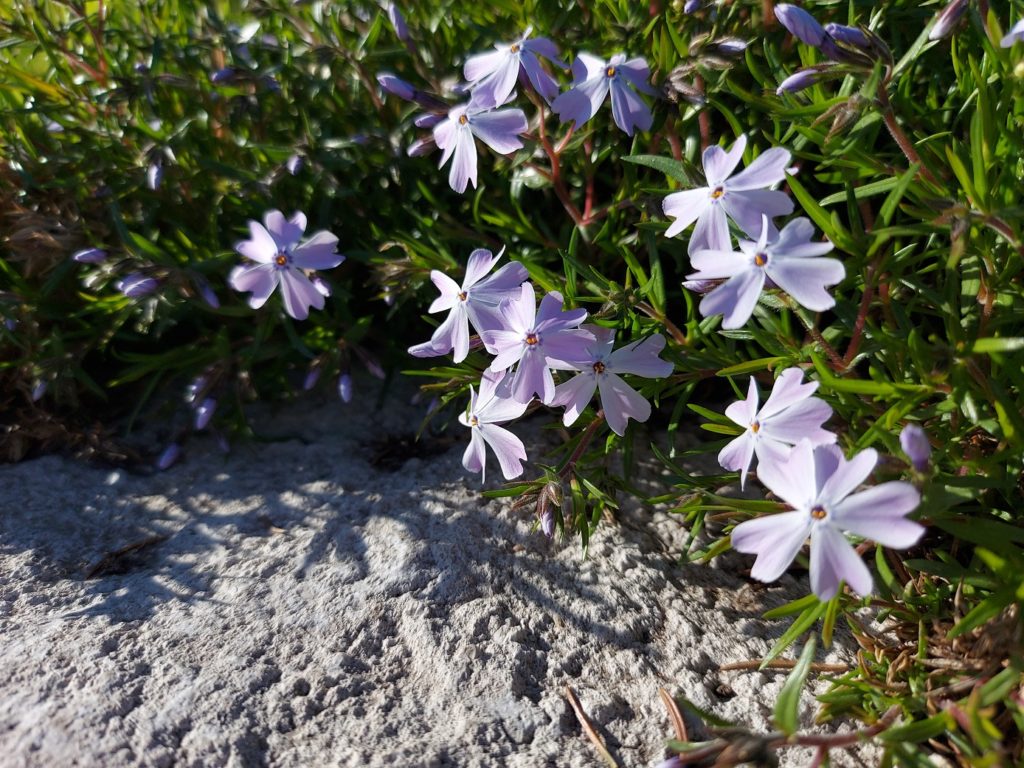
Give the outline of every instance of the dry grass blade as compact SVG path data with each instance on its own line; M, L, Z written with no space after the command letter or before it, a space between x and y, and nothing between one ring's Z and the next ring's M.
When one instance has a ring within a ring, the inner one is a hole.
M579 721L585 733L594 745L605 762L613 768L621 768L620 764L609 751L583 709L581 704L571 687L567 685L565 689L565 694Z
M684 720L675 700L664 687L660 687L659 694L661 699L669 713L670 718L678 740L686 743L690 740Z

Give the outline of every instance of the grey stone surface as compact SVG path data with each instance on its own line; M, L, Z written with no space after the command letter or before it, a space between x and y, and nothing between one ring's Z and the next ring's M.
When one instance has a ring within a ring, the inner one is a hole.
M765 608L804 593L792 578L768 589L747 582L739 556L713 566L677 565L682 533L677 519L636 507L602 527L585 560L576 540L549 543L523 514L479 496L479 480L461 470L461 443L388 472L370 464L372 437L415 428L418 412L392 400L381 410L330 403L292 406L255 418L256 429L277 439L238 446L226 456L199 440L180 465L149 477L90 467L53 456L0 469L0 634L0 764L15 766L600 766L563 695L570 684L623 766L652 766L661 760L671 729L657 693L661 685L725 716L765 730L785 674L718 672L719 663L761 656L786 625L759 620ZM850 652L839 644L827 659L848 660ZM110 554L146 540L150 544L113 559ZM788 756L791 765L807 764L807 753Z

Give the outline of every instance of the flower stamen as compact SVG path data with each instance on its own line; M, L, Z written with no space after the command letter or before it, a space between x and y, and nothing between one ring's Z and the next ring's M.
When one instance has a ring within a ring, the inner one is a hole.
M287 266L290 260L286 253L278 253L274 259L274 263L279 267L283 267Z
M477 416L473 415L474 416L471 416L469 420L470 426L474 427L479 425L479 421Z
M827 512L822 505L815 505L810 511L811 517L816 520L824 520L827 516Z
M525 343L528 345L533 346L539 343L539 336L535 333L530 332L526 335L525 339Z
M593 369L595 373L600 375L604 373L606 368L604 363L601 361L597 361L593 363Z
M465 125L468 123L468 119L466 115L462 114L463 115L460 115L458 119L458 123L461 125Z
M710 196L712 200L717 200L721 198L725 193L724 186L718 186L712 191Z
M468 297L468 293L465 291L461 291L458 295L458 299L463 302L467 301Z
M519 52L520 50L520 46L518 43L514 44L510 47L510 52L514 54Z
M750 425L750 429L754 434L758 433L761 427L760 423L755 418Z
M767 264L768 260L768 254L763 252L757 252L754 257L754 261L755 265L759 267L763 267Z
M605 73L607 78L613 78L616 74L616 68L613 66L608 66Z

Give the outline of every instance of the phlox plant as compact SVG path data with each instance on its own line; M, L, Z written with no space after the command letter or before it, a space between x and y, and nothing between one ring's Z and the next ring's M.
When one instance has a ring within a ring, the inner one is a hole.
M535 517L539 534L587 542L629 495L669 512L688 533L682 560L721 564L773 591L783 575L807 595L767 614L791 621L761 666L805 641L784 693L804 685L816 647L844 625L863 651L845 673L832 674L817 716L858 718L863 738L879 738L888 764L918 766L934 753L961 766L1021 761L1021 575L1024 571L1024 311L1021 194L1024 183L1024 9L1015 3L723 3L533 0L522 3L299 3L265 0L228 11L191 0L155 0L115 15L18 0L0 48L0 207L0 379L12 425L0 445L9 461L66 443L109 458L138 418L163 418L169 426L154 463L163 470L185 459L191 433L246 434L245 405L255 399L323 390L341 407L367 395L360 372L391 379L401 369L425 382L423 441L444 430L460 441L462 464L485 495L509 497ZM758 740L767 752L813 743L820 761L851 742L796 733L798 697L786 694L774 710L779 732ZM669 743L677 763L691 750L725 762L740 728L700 745ZM641 462L660 470L661 489L641 493L636 477ZM104 434L86 432L83 411L103 414Z

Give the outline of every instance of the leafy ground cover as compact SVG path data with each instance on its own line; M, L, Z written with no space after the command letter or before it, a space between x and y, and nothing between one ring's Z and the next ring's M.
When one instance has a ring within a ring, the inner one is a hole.
M1018 4L810 2L801 7L767 2L449 2L382 7L372 3L155 1L141 4L16 2L5 16L1 49L0 389L5 417L0 449L9 462L67 446L84 455L169 465L197 430L245 437L244 404L330 386L344 402L360 400L352 373L423 375L432 429L467 430L466 468L483 473L493 450L512 496L535 509L540 529L588 540L624 494L635 493L630 472L638 451L653 450L666 467L666 490L650 502L672 505L691 534L685 558L708 560L731 546L753 555L752 577L770 581L793 564L809 572L809 596L773 616L792 623L763 665L801 641L804 649L776 712L780 732L756 743L767 750L794 736L796 695L811 671L814 648L844 622L862 645L856 669L832 677L819 717L854 716L885 745L890 764L923 765L934 752L964 766L1006 764L1021 760L1022 459L1024 455L1021 209L1024 52ZM528 457L512 422L538 413L566 436L559 453ZM124 436L142 418L172 424L166 450L156 457L133 457ZM728 730L708 743L677 743L678 762L742 757ZM721 474L696 476L681 468L693 452L718 456ZM635 422L663 425L669 439L650 445ZM709 434L697 450L674 439L699 427ZM722 490L739 479L744 498Z

